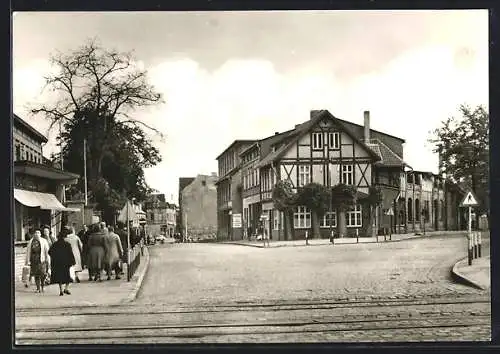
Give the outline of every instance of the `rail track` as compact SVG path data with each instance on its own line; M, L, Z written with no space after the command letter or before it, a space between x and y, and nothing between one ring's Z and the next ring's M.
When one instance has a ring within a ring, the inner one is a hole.
M16 344L123 344L161 343L274 342L330 342L452 340L489 340L491 328L491 304L488 296L465 296L453 298L354 300L347 301L307 301L280 303L221 304L195 307L132 304L105 308L78 308L32 311L17 311L16 316Z

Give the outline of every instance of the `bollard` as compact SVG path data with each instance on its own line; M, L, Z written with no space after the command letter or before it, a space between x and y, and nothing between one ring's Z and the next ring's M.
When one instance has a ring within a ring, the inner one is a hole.
M477 233L475 232L473 232L473 257L474 259L478 258L477 240Z
M385 228L381 229L383 230L384 237L384 241L387 241L386 236L386 232Z
M359 231L356 227L356 233L357 243L359 243Z
M333 246L334 244L334 233L332 230L330 236L330 241L332 244Z
M472 239L471 234L468 234L468 264L469 266L472 265Z
M478 239L477 240L477 252L479 257L481 257L481 232L478 232L477 235Z
M306 245L308 245L308 231L306 231L305 236Z

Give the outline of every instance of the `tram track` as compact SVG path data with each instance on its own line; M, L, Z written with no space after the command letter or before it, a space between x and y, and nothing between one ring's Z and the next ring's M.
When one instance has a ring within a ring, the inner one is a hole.
M452 331L474 328L488 332L490 327L490 302L483 297L466 299L402 300L343 302L315 302L280 305L264 304L214 306L210 308L187 308L165 311L151 310L143 311L137 306L122 306L106 312L43 315L41 319L34 316L19 316L16 325L17 344L117 343L166 343L177 342L181 340L199 342L223 341L238 342L261 336L278 341L282 338L309 338L317 336L334 340L360 332L359 338L377 337L375 333L385 333L393 331L421 333L428 331Z

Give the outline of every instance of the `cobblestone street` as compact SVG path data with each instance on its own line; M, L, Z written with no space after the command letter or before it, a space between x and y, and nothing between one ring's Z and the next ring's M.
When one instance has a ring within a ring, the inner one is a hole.
M151 265L137 299L139 303L185 304L190 305L198 304L291 301L298 300L329 300L337 298L378 297L383 298L401 296L405 297L478 294L482 291L453 282L450 275L451 267L459 260L466 256L466 239L462 236L447 236L408 240L401 242L388 243L306 247L260 248L214 244L178 244L154 247L151 251ZM485 241L484 255L490 253Z
M454 283L450 275L452 265L465 256L464 239L458 235L407 240L402 242L335 246L263 248L216 244L179 244L157 245L150 248L150 266L135 302L115 306L37 310L36 314L25 311L17 316L18 342L23 344L100 343L170 343L279 342L440 341L490 341L490 291ZM484 254L489 254L488 240L485 241Z

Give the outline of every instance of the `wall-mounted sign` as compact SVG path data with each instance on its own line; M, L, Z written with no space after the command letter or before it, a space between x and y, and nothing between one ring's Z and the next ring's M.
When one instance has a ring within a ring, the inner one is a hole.
M232 214L232 227L235 228L241 228L242 226L242 216L239 212L238 214Z

